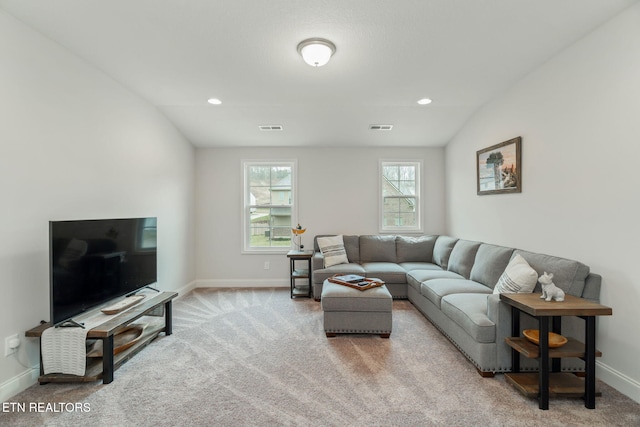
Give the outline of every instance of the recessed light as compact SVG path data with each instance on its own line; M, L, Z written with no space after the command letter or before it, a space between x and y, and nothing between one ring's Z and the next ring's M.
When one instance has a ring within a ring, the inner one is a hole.
M427 105L431 103L432 101L431 99L427 98L423 98L419 100L416 102L420 105Z
M259 125L259 129L262 131L283 131L283 126L281 125Z
M369 130L378 131L390 131L393 129L393 125L389 124L373 124L369 126Z
M213 105L219 105L223 102L219 99L215 98L209 98L207 102Z

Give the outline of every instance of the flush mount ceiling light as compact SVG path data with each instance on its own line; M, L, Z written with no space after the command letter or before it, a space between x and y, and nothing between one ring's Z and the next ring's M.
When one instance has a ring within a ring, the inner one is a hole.
M336 52L336 46L331 41L320 38L311 38L302 41L298 44L297 49L298 53L302 56L305 62L310 65L316 67L322 66L328 63L331 57Z
M427 105L431 103L432 101L431 99L427 98L423 98L421 99L420 99L416 102L420 105Z
M213 105L219 105L223 102L219 99L215 98L209 98L207 102Z

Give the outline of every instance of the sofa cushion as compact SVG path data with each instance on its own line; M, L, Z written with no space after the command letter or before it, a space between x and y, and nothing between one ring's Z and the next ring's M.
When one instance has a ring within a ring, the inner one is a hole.
M433 256L433 262L438 265L443 269L446 270L450 255L453 248L458 239L453 237L445 236L438 236L434 245Z
M360 264L353 263L341 264L333 266L329 268L318 269L313 271L313 283L321 283L325 280L334 275L339 274L343 275L346 274L356 274L364 276L365 272L364 268Z
M412 270L407 273L407 283L414 288L419 292L423 281L439 278L460 279L465 279L456 273L443 270L439 267L433 264L437 268L422 269Z
M336 265L349 263L344 245L343 236L339 235L337 236L325 237L321 237L316 240L324 258L324 267L327 268Z
M396 262L396 237L393 235L368 235L364 236L360 236L360 262Z
M447 270L455 272L467 278L469 278L480 243L466 240L458 240L451 252L447 266Z
M524 258L520 255L516 254L509 263L503 274L502 274L493 290L494 294L503 293L531 293L536 285L538 277L536 271L532 269Z
M514 249L506 247L482 243L478 249L473 267L470 274L470 279L482 283L490 288L494 287L506 268L513 253Z
M407 262L431 262L433 258L433 251L437 236L420 236L416 237L408 236L396 236L396 262L400 263Z
M430 262L403 262L398 264L407 272L414 270L443 270L439 266Z
M440 278L457 279L465 279L456 273L443 270L439 267L433 264L437 268L411 270L407 272L407 283L414 288L419 292L421 287L422 282L429 280Z
M429 300L437 307L441 308L441 299L446 295L462 293L471 293L490 294L491 290L482 284L465 279L433 279L422 283L420 289L420 293Z
M513 256L520 254L537 273L538 277L545 272L554 274L553 282L558 287L562 289L568 294L581 297L585 286L585 281L590 271L589 267L577 261L562 258L548 255L529 252L521 250L516 250ZM541 292L541 288L538 283L533 292Z
M487 295L479 294L454 294L443 297L441 305L443 313L469 334L476 342L485 343L494 343L496 340L496 325L487 317Z
M369 262L361 264L365 271L365 276L369 278L377 278L382 280L386 283L394 283L403 284L407 282L406 275L406 270L396 263L382 262Z
M360 262L360 250L359 235L343 235L343 239L346 252L349 262L358 263Z

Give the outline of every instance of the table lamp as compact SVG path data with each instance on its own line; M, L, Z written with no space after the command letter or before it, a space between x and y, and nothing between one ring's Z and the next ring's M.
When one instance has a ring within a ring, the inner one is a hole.
M302 227L299 223L296 228L292 228L292 231L294 235L294 244L298 251L302 251L304 247L301 243L301 236L306 230L306 228L302 228ZM296 243L296 239L297 237L297 241Z

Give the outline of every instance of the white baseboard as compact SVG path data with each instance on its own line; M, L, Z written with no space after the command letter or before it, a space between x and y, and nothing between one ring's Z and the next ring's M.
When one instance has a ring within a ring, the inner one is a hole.
M178 299L187 294L191 291L197 287L198 282L194 280L183 286L179 288L174 290L174 291L178 292L178 296L177 299Z
M9 402L12 397L32 386L37 383L37 380L39 376L39 365L38 367L25 370L24 372L0 384L0 402Z
M640 383L605 364L601 363L600 361L596 361L596 377L640 404Z
M209 287L218 288L243 288L254 287L258 288L263 287L267 288L278 287L278 288L282 287L286 288L290 287L290 283L288 279L198 279L196 282L196 288L205 288Z

